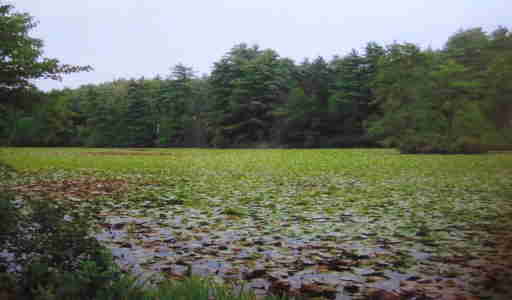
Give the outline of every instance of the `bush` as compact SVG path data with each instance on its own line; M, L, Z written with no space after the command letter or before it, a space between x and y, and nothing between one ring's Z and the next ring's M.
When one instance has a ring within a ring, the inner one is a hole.
M0 272L3 277L9 277L13 284L9 287L4 286L3 290L12 290L20 299L92 299L97 292L107 288L113 280L117 280L120 274L108 253L89 232L90 225L86 216L81 216L62 206L56 205L44 200L17 200L13 194L4 191L0 192L0 217L2 221L0 232L0 246L4 251L0 261Z
M438 135L410 135L405 137L404 137L396 142L401 153L406 154L470 154L485 153L489 150L485 146L481 144L479 139L470 137L462 137L455 139Z
M459 153L470 154L474 154L485 153L489 151L488 147L482 144L479 139L475 138L467 137L463 137L458 140L457 141L457 146L456 146Z
M488 151L512 151L512 144L508 145L505 145L487 144L481 147L485 147Z
M397 146L401 153L406 154L432 153L449 153L449 147L448 143L438 136L432 135L425 136L415 135L410 134L396 141Z

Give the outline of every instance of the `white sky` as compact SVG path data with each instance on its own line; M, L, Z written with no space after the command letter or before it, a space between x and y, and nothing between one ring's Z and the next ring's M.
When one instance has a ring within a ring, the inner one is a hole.
M152 77L158 74L167 75L171 67L180 62L192 67L200 74L210 72L214 62L219 60L234 45L242 42L259 44L263 48L272 48L282 56L291 58L300 63L305 57L312 58L320 55L330 59L334 54L343 55L353 48L360 49L370 40L384 45L394 42L410 42L426 47L440 48L451 34L462 28L481 27L488 31L493 30L499 25L512 28L512 0L390 0L386 1L370 0L347 1L339 0L202 0L9 0L19 11L28 12L40 22L32 35L45 40L45 56L59 59L64 63L94 66L94 72L69 75L61 82L49 81L38 81L36 85L45 90L53 88L76 87L83 84L104 82L117 78Z

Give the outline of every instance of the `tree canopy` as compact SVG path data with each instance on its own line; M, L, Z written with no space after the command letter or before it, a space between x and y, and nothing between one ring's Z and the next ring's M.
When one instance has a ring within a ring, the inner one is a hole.
M454 33L440 50L424 49L411 43L397 43L385 46L370 41L363 49L354 49L345 55L335 55L330 59L321 56L298 63L279 55L277 51L243 43L234 46L214 64L211 74L198 77L192 68L180 63L170 68L169 74L152 78L125 79L45 93L36 90L31 83L32 79L43 78L59 79L62 74L90 70L90 67L63 65L56 59L44 58L42 49L43 42L28 35L37 23L27 14L14 12L12 6L3 4L0 10L0 143L14 145L138 146L181 147L357 147L394 146L404 153L462 153L486 151L485 145L512 144L512 34L505 26L488 33L479 28L471 28ZM33 104L21 108L11 105L22 101Z
M20 93L27 89L33 87L30 80L48 78L58 80L62 74L91 70L91 66L76 66L65 64L61 64L58 59L44 57L43 52L43 41L39 39L31 37L30 32L37 24L33 17L26 13L14 12L14 6L0 2L0 103L12 101L16 93Z

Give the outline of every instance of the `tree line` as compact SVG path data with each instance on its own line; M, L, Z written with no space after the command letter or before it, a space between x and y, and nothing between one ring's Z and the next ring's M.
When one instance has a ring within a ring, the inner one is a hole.
M4 93L0 106L0 142L4 145L31 146L157 147L358 147L387 146L398 147L403 153L448 153L481 151L481 144L512 144L512 33L505 26L488 33L479 28L458 31L450 37L442 49L423 49L411 43L396 43L385 46L370 42L360 51L354 50L343 56L309 58L299 63L281 56L274 50L243 44L236 45L215 63L211 74L199 76L188 66L181 64L172 67L169 74L152 78L124 79L76 88L44 92L26 84L21 97ZM58 72L78 71L68 66ZM2 57L2 64L10 61Z

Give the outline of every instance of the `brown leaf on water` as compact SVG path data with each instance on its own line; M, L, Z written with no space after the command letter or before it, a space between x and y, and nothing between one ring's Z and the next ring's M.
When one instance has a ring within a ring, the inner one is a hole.
M325 265L318 265L316 269L318 270L316 271L321 273L324 272L328 272L329 270L329 266Z
M316 296L322 296L327 297L335 295L337 292L336 288L330 286L326 286L315 284L303 284L300 289L301 292L309 295Z
M359 262L355 260L346 260L336 259L338 260L333 260L329 262L329 266L328 264L330 270L341 271L343 271L350 270L352 266L353 267L359 265Z
M285 293L289 291L291 286L290 282L289 282L285 280L275 280L277 281L273 281L270 286L270 290L274 293L279 295Z
M244 279L250 280L255 278L259 278L265 276L267 272L265 269L256 269L248 273L244 276L246 278Z
M28 193L27 192L36 194L40 196L48 196L53 199L71 199L73 202L79 199L83 200L93 198L99 196L109 196L127 191L129 187L128 181L116 179L100 179L89 177L82 177L75 179L66 179L58 181L40 181L33 183L14 186L11 189L16 192Z
M368 300L399 300L403 299L401 295L394 292L387 291L378 289L373 289L368 292L367 291Z

